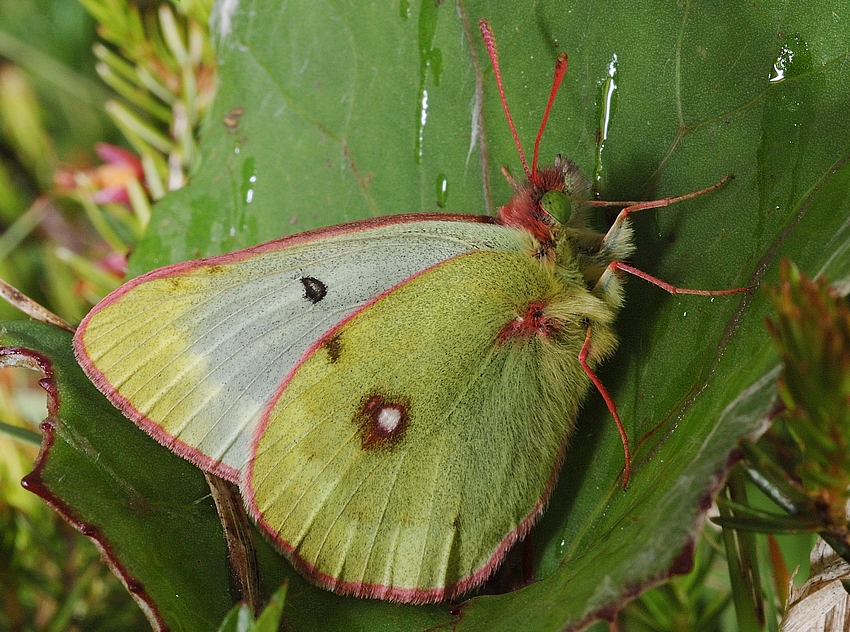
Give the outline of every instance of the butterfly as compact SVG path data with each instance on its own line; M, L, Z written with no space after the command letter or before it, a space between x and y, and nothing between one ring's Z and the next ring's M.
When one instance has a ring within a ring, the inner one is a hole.
M84 319L74 337L75 353L85 372L114 405L157 441L205 470L238 484L249 512L262 532L315 584L342 594L420 603L451 599L485 582L514 543L523 538L539 516L555 483L581 404L593 383L605 399L621 433L625 459L623 486L629 481L631 461L628 438L612 400L593 371L618 345L613 323L623 303L622 271L633 273L674 292L714 295L732 293L676 289L624 263L634 249L628 214L680 201L721 187L726 179L697 193L639 204L592 200L590 184L574 163L559 156L551 167L537 168L540 137L567 66L567 55L561 54L529 168L507 107L492 30L482 19L480 27L526 175L496 218L471 215L411 214L372 219L303 233L224 255L170 265L133 279L102 300ZM594 206L623 207L612 226L604 235L588 227L587 216Z

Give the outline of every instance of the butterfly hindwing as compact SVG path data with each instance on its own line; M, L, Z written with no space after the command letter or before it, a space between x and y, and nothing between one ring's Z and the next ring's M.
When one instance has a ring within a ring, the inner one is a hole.
M474 218L399 216L391 222L372 220L280 240L251 249L163 268L129 282L100 303L83 321L75 338L75 350L85 371L117 407L158 440L203 467L235 481L248 460L250 441L261 416L288 374L317 340L376 296L426 268L463 253L479 249L517 249L518 233Z
M476 251L446 261L397 287L326 334L284 384L258 431L252 461L243 489L250 510L262 527L313 580L334 590L361 595L422 602L448 598L484 580L513 541L525 532L545 501L588 381L577 360L586 327L584 316L605 308L580 285L568 289L534 258L515 252ZM532 327L527 317L538 305L546 308Z

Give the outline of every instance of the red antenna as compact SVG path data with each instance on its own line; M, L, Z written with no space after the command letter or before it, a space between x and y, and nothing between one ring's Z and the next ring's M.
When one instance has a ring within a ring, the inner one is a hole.
M523 168L528 179L534 183L536 177L540 142L546 125L551 108L568 66L568 59L566 53L562 52L558 54L553 82L548 101L540 127L535 141L532 166L530 170L527 162L514 124L508 106L501 76L495 39L491 27L483 17L479 22L479 28L492 64L500 96L508 123L518 151Z
M568 66L568 58L566 52L560 52L557 57L553 82L547 104L535 142L533 155L532 170L533 175L537 173L537 168L540 142L546 125L551 108Z

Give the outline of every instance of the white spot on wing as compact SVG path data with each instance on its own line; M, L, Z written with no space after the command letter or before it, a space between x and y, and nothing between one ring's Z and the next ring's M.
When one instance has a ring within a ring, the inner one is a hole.
M376 422L383 432L388 435L393 433L396 429L402 418L402 413L398 408L392 407L383 407L378 413Z

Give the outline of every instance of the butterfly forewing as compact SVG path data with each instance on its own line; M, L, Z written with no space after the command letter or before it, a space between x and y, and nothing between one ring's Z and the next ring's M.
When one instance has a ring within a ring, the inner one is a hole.
M463 253L479 249L516 249L521 240L517 232L485 222L403 216L390 223L366 222L266 244L257 248L163 268L131 281L102 301L82 323L75 338L75 349L85 371L120 409L161 442L200 465L235 481L248 462L250 441L259 420L282 383L303 356L328 331L378 295L424 269Z

